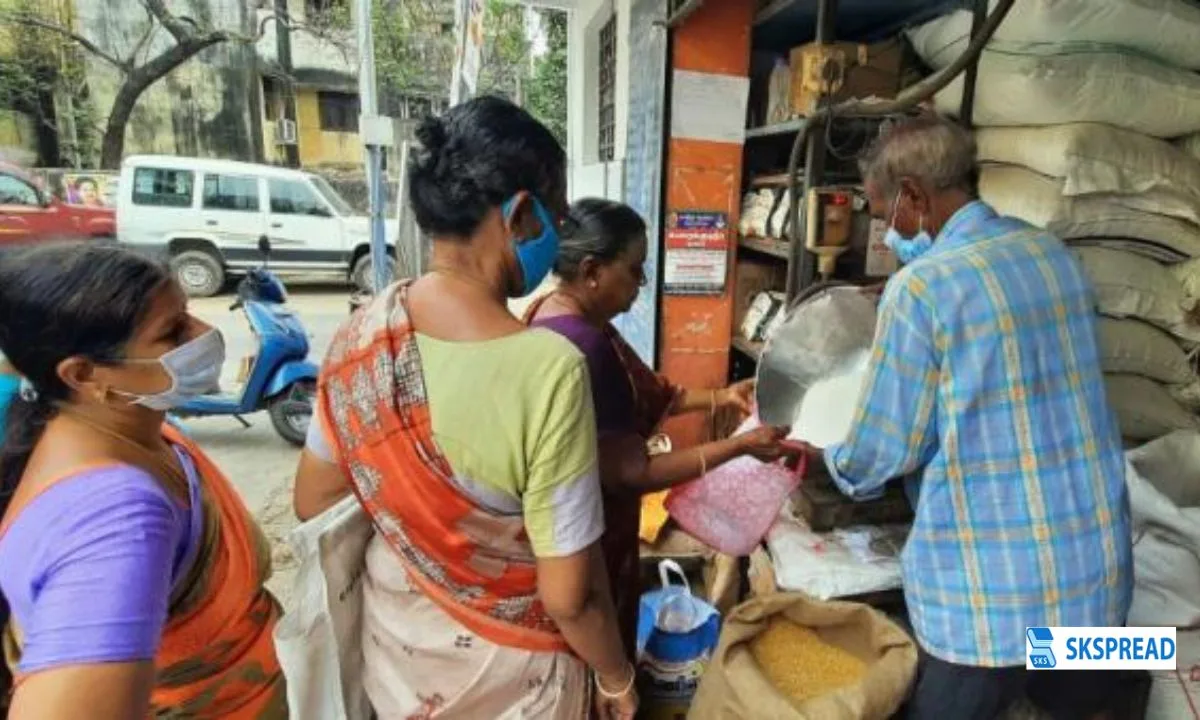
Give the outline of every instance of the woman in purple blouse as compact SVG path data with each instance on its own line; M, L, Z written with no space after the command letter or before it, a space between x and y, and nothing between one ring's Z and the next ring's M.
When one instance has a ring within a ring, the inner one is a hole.
M610 320L630 309L645 281L643 268L647 252L646 223L627 205L600 199L584 199L573 204L570 215L578 229L561 239L555 271L561 282L557 290L531 306L525 318L530 324L548 328L566 337L585 355L590 374L599 436L602 480L605 494L605 534L603 542L610 579L628 648L634 648L638 607L638 538L641 496L683 484L736 457L750 455L769 462L783 457L787 428L761 427L735 437L712 441L685 450L649 457L646 444L669 416L728 408L749 414L753 384L746 381L724 389L683 389L649 369L613 327Z

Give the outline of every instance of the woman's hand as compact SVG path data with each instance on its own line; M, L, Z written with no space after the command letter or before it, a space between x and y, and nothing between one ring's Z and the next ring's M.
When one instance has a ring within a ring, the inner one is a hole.
M742 454L751 456L763 462L772 462L795 453L787 448L783 442L786 438L791 428L778 426L761 426L737 436L735 440Z
M717 392L717 400L716 404L720 407L737 410L743 417L752 414L755 389L755 382L752 378L734 384Z
M632 720L636 714L639 706L639 700L634 683L636 671L631 664L627 673L622 677L607 678L597 675L596 679L597 689L595 700L597 714L600 720Z

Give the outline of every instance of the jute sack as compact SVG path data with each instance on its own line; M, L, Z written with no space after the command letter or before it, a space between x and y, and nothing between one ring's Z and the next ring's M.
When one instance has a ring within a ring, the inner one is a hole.
M820 602L800 593L780 593L752 599L734 609L723 626L718 646L703 677L688 715L689 720L730 720L736 717L757 720L885 720L895 713L907 696L917 668L917 647L911 638L883 614L863 604L833 601ZM778 615L815 631L822 640L847 651L867 662L867 672L859 682L831 693L798 703L785 696L772 685L750 653L749 642L766 629L770 619Z

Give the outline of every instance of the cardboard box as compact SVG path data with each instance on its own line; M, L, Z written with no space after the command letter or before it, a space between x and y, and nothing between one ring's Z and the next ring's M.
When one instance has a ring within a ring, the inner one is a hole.
M823 47L812 43L794 48L791 53L793 111L800 115L809 115L816 109L824 91L829 90L828 100L834 103L853 98L877 97L887 99L895 98L901 88L907 57L906 49L902 41L897 39L871 45L861 45L850 43L837 43ZM822 78L825 57L833 59L833 67L842 69L832 72L829 78Z

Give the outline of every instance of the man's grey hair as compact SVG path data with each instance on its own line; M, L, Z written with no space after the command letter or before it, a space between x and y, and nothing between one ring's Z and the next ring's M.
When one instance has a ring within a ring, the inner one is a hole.
M893 196L899 191L901 178L907 177L926 184L933 190L961 189L973 196L977 195L978 177L977 146L971 133L953 121L936 115L925 115L896 122L882 129L879 137L860 159L860 167L864 181L876 188L882 195Z

